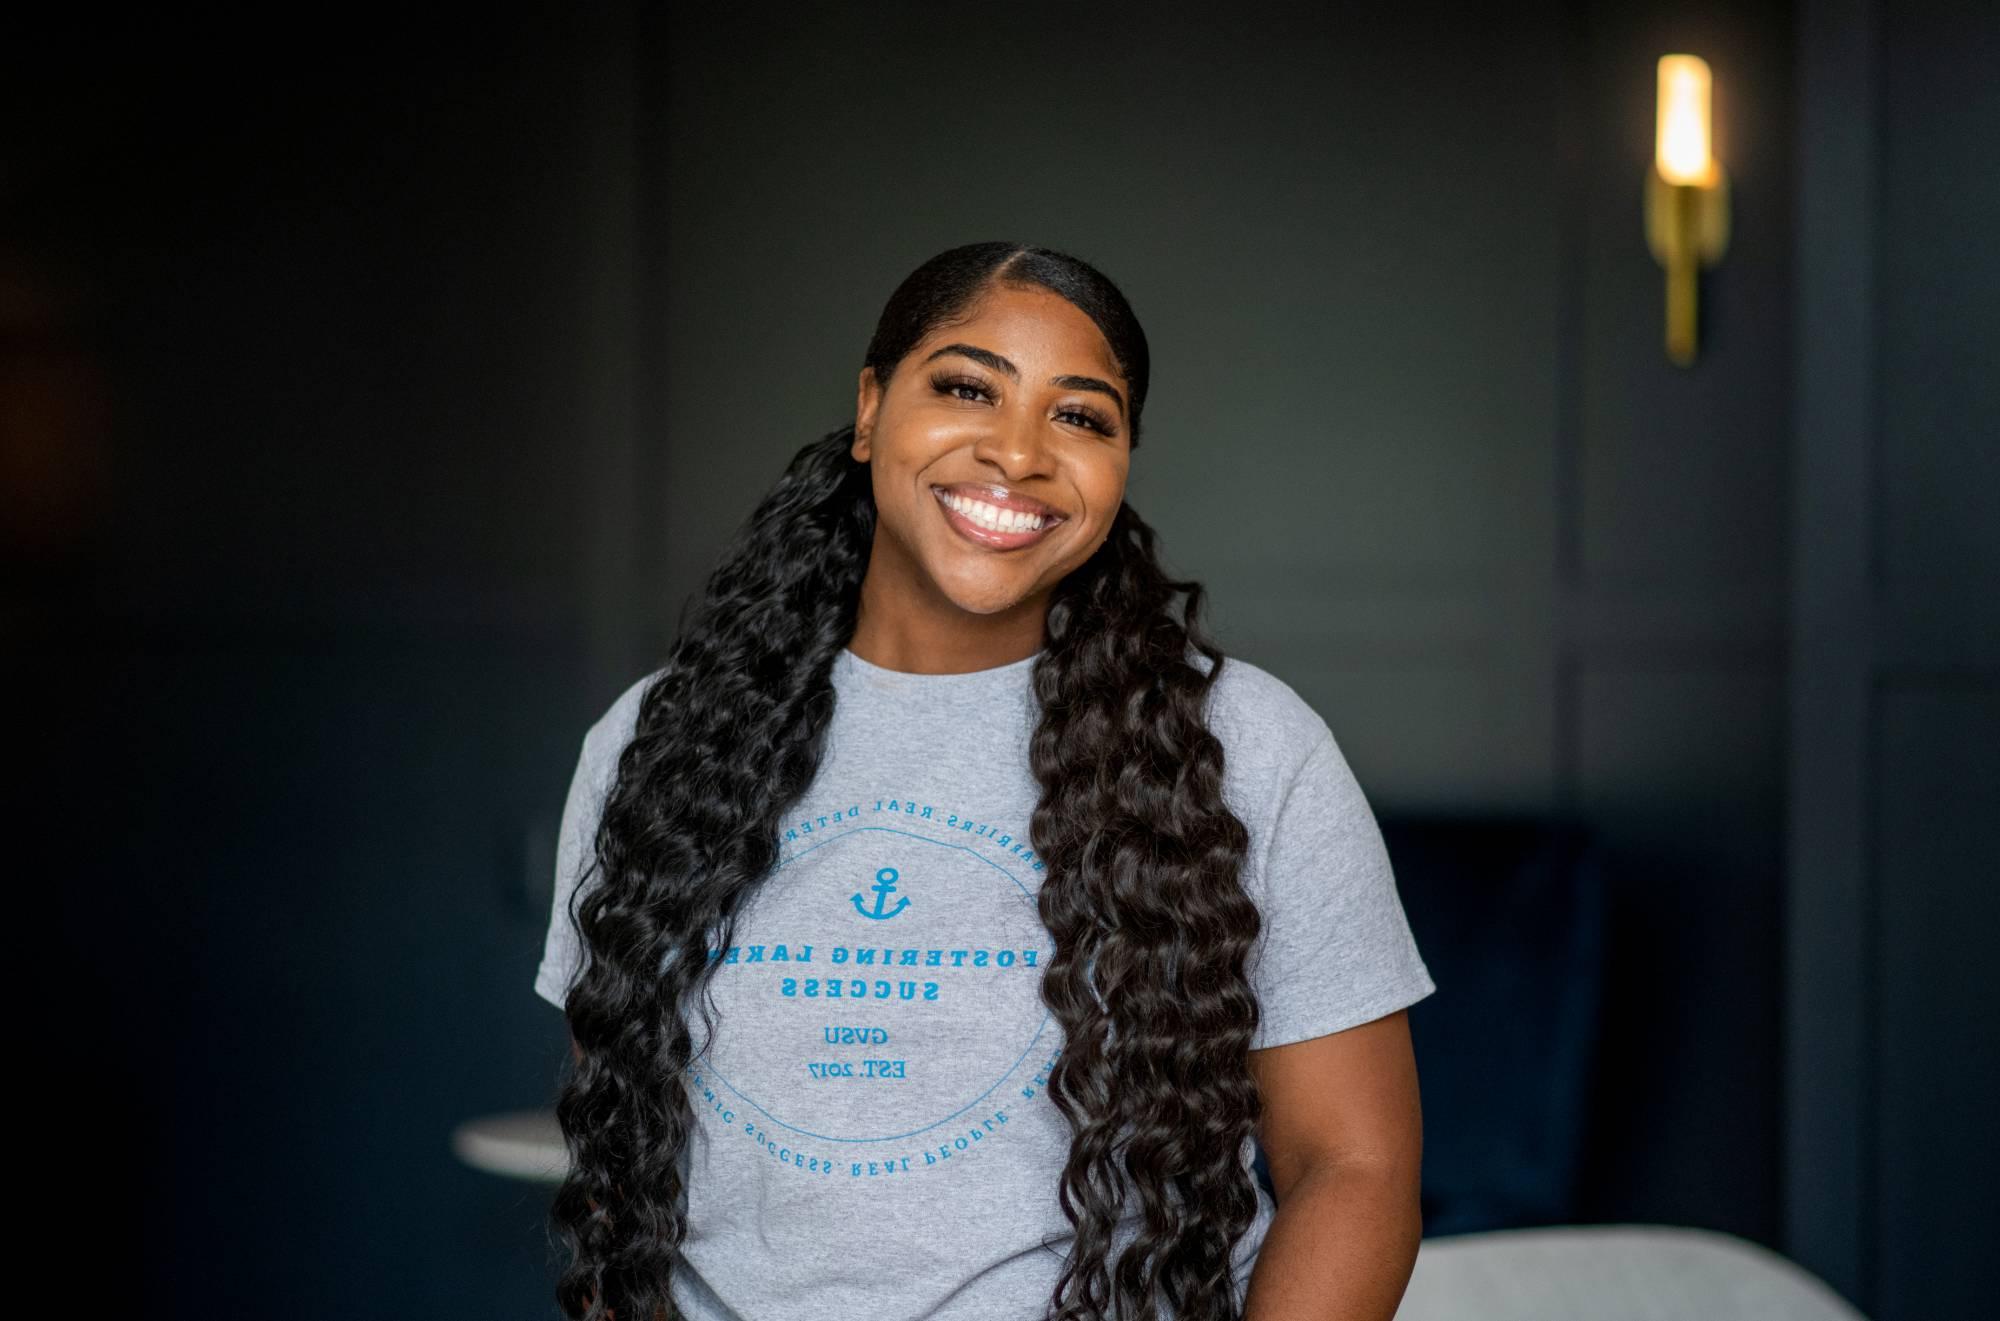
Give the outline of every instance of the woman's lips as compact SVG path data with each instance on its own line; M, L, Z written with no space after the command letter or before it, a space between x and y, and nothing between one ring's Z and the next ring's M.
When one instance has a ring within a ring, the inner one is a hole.
M1016 531L1001 531L987 527L953 508L948 501L945 490L933 486L933 493L948 524L964 538L984 547L1002 550L1010 550L1034 544L1045 537L1064 520L1056 517L1047 518L1041 528Z

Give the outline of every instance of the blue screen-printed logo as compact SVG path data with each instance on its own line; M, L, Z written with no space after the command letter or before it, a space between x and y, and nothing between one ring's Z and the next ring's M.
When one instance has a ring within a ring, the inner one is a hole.
M915 826L862 825L827 836L779 863L742 915L712 987L719 1021L703 1074L738 1104L738 1118L764 1132L832 1144L861 1158L872 1154L847 1144L890 1144L915 1153L993 1115L1034 1078L1058 1032L1039 994L1050 941L1036 906L1035 872L1012 856L997 859L977 844Z

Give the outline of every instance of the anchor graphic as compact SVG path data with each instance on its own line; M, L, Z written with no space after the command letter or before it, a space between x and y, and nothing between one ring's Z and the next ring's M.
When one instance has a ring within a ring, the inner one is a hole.
M861 893L857 893L851 896L856 909L862 916L877 920L884 920L895 916L908 906L910 901L907 896L899 896L895 908L884 911L883 902L895 889L898 873L894 867L883 867L876 874L876 883L871 887L875 895L874 912L864 909Z

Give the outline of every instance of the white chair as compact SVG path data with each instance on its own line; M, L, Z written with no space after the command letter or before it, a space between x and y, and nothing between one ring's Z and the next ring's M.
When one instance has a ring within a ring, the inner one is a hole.
M1424 1240L1397 1321L1864 1321L1863 1315L1807 1270L1767 1249L1727 1233L1666 1225L1585 1225L1487 1231Z

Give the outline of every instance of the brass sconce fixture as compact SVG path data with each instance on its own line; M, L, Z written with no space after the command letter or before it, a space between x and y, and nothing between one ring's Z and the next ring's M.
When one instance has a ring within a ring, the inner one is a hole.
M1695 55L1666 55L1659 59L1655 165L1648 175L1645 192L1645 225L1649 249L1665 270L1667 355L1677 366L1692 366L1697 352L1698 270L1716 263L1727 248L1730 221L1728 177L1711 149L1711 76L1707 63Z

